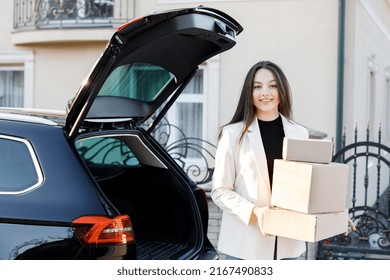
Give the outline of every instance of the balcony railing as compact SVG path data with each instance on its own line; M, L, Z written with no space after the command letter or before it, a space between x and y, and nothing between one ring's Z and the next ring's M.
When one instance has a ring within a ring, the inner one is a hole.
M53 29L76 28L96 28L113 27L117 24L121 24L129 20L134 18L134 10L135 0L14 0L14 28L18 30L25 29Z

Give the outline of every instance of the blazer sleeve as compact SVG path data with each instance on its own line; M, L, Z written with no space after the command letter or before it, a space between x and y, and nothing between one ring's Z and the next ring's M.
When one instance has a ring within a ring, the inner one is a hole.
M235 215L243 222L248 225L249 224L253 209L256 205L235 191L236 165L235 158L237 150L237 137L232 137L232 133L225 129L224 130L218 145L215 158L215 166L213 176L213 180L211 196L215 204L227 213Z

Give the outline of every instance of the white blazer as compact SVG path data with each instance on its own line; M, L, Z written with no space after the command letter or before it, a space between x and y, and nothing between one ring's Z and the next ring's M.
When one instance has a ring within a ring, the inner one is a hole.
M216 153L211 196L216 205L222 209L223 213L218 244L218 250L223 253L244 259L258 259L273 260L275 236L263 236L257 223L250 223L253 207L258 206L262 207L270 205L271 191L266 158L258 123L256 117L244 137L240 147L238 144L243 125L241 122L224 127L222 136L219 141ZM282 237L278 237L277 254L278 259L298 257L305 251L305 242ZM308 130L300 125L288 120L282 115L282 122L286 138L305 139L309 137Z

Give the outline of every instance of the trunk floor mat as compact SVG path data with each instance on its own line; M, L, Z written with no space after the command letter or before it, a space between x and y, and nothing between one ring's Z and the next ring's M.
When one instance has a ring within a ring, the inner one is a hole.
M141 240L137 240L136 244L137 254L137 259L142 260L156 260L167 259L174 254L180 250L185 246L179 243L163 242L153 241Z

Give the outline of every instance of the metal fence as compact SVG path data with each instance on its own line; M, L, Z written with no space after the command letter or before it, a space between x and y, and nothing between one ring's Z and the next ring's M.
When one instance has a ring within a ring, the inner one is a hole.
M341 150L334 155L333 161L349 164L351 170L349 204L349 212L350 218L353 223L352 227L348 234L342 234L325 240L318 243L318 259L390 259L390 177L389 173L390 169L390 163L389 158L390 152L390 148L381 143L381 129L379 128L377 141L370 140L370 128L367 126L366 137L365 141L358 141L358 132L355 128L353 143L346 145L346 138L344 132L343 139L343 144ZM352 230L354 225L357 230Z
M116 24L120 24L134 18L134 10L135 0L14 0L14 28L18 30L23 29L53 29L76 28L81 28L112 27Z

